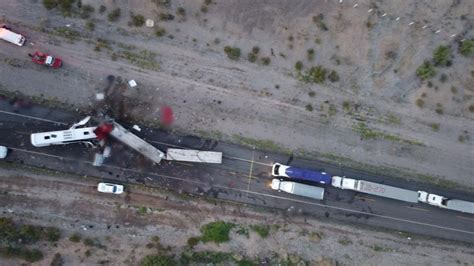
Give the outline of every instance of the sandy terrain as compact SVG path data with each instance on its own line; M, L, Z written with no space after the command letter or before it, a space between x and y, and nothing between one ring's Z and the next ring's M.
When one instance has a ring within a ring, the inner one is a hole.
M106 76L111 74L137 80L139 87L126 93L134 102L127 111L149 122L157 121L160 106L171 105L176 115L175 128L188 133L221 132L221 138L235 141L236 135L262 140L269 140L301 154L337 155L362 163L408 170L412 172L444 178L472 188L474 149L470 135L474 129L474 114L467 109L474 103L473 70L472 59L461 56L456 50L460 38L472 38L473 1L368 2L364 1L338 3L338 1L303 1L296 5L291 1L213 1L203 13L201 1L172 1L170 6L158 6L150 1L81 1L94 5L96 12L92 15L96 30L89 32L85 28L86 20L61 16L58 11L46 11L39 2L7 0L3 3L0 16L29 37L29 45L23 49L2 43L0 53L2 76L0 82L4 90L51 98L88 108L96 92L104 89ZM453 49L453 66L439 69L429 85L415 77L415 69L425 60L431 58L433 50L440 45L451 45ZM317 64L337 71L341 80L318 85L299 82L294 66L299 59L306 69ZM26 54L35 49L50 51L62 56L65 62L64 69L54 72L29 63ZM381 139L373 140L362 139L353 129L362 121L369 128L390 136L396 136L398 140ZM155 20L155 29L128 27L129 14L133 12ZM125 52L139 53L143 49L156 53L155 60L147 53L145 63L134 64L130 60L116 55ZM55 28L67 26L82 35L73 42L54 34ZM245 60L254 45L260 47L259 58L270 57L271 63L267 66ZM227 45L239 47L243 53L238 61L229 60L222 50ZM173 21L159 21L159 13L175 13L179 6L185 8L186 16L176 15ZM118 22L107 22L107 13L118 6L123 10ZM324 13L323 21L329 31L322 30L312 18ZM94 51L98 38L109 40L109 47ZM162 38L153 35L157 27L165 28L167 33ZM423 97L426 106L419 108L414 102ZM314 49L314 60L307 59L307 49ZM104 15L97 12L101 3L108 8ZM444 83L439 80L443 72L449 77ZM442 107L442 115L435 112L438 102ZM306 109L308 103L314 108L311 112ZM437 132L430 124L439 124Z
M0 196L2 217L12 217L16 222L58 227L62 232L62 239L56 244L41 244L37 247L44 252L45 258L36 265L49 265L55 253L60 253L66 265L88 265L102 263L109 265L136 265L140 259L149 254L178 254L194 251L213 251L232 252L236 257L258 258L263 261L275 257L297 262L303 260L316 265L352 265L392 265L396 264L409 265L470 265L474 259L474 253L468 246L406 234L401 232L382 232L319 220L310 219L258 210L243 206L218 202L213 203L199 199L186 198L146 188L132 187L127 195L119 196L100 194L95 191L96 180L92 178L79 178L62 174L48 175L42 172L4 169L0 174ZM263 239L250 229L248 237L238 234L235 229L230 233L231 241L218 245L211 243L200 243L191 250L187 246L188 238L200 235L199 229L201 225L214 221L216 218L243 226L258 224L273 225L268 237ZM95 246L85 246L82 242L74 243L67 238L74 233L79 233L83 239L90 238L96 242ZM161 247L147 247L153 236L158 236ZM3 260L7 265L19 265L20 261L14 260ZM140 207L147 207L147 214L138 215L138 211ZM86 255L88 249L91 253Z

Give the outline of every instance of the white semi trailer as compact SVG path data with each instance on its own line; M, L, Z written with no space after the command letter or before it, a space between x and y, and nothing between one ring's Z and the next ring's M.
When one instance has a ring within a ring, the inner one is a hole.
M393 199L403 201L414 203L418 203L418 195L417 191L413 191L396 187L389 186L368 181L349 178L337 176L332 176L332 186L343 189L347 189L374 195Z
M183 161L190 162L207 163L222 164L222 152L205 151L195 150L179 149L169 148L167 150L165 160Z
M283 191L292 194L311 198L319 200L322 200L324 197L324 188L321 188L316 186L312 186L304 184L288 181L282 181L278 179L273 179L271 184L271 188L278 191Z

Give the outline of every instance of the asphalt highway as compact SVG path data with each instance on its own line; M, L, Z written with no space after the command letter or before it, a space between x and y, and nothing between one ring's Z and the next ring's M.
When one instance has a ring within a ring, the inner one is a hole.
M8 146L12 151L6 161L81 175L97 176L118 183L139 183L150 186L157 186L174 191L265 207L269 210L279 212L287 216L299 215L326 220L330 222L351 223L384 230L424 235L466 242L474 243L474 215L447 210L420 203L413 204L325 186L325 200L319 201L272 190L269 186L271 180L270 171L272 163L277 162L313 169L326 171L331 175L342 175L415 190L423 190L455 198L474 201L473 195L434 187L433 185L399 180L383 175L366 173L334 164L304 160L283 155L268 153L231 144L201 139L193 136L181 136L171 135L165 131L143 127L141 132L133 132L164 151L169 147L179 147L223 152L224 157L222 165L164 161L159 165L155 165L127 147L111 140L112 154L100 168L92 166L94 150L82 144L73 144L38 148L31 145L29 138L30 133L65 129L82 118L80 115L33 105L22 107L15 106L12 101L5 99L0 101L0 145Z

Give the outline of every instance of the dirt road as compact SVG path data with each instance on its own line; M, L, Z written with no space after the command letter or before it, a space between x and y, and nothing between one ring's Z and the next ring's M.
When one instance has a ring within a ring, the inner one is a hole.
M81 1L93 5L95 10L90 21L95 23L94 31L85 30L86 20L61 16L57 10L48 11L37 2L4 1L0 15L16 29L29 37L28 45L23 49L1 42L0 56L2 77L0 81L3 89L53 99L86 108L92 104L95 93L104 89L106 76L110 74L136 80L140 86L126 93L133 103L127 110L137 118L152 122L158 121L160 107L167 104L173 107L176 120L174 127L184 132L211 135L218 131L221 138L234 141L239 136L260 140L268 140L304 155L315 153L326 156L339 156L366 164L403 169L416 173L439 177L472 187L474 152L471 137L474 114L467 109L473 102L473 67L469 60L455 52L452 67L439 70L430 87L416 78L415 70L438 45L458 45L448 33L462 34L466 38L472 37L472 1L453 5L445 1L406 3L379 3L374 7L362 0L356 8L347 3L321 2L316 5L311 1L294 5L287 1L271 2L239 1L213 2L203 13L201 4L194 1L173 1L170 6L156 6L153 2L125 1L116 4L109 1ZM341 80L333 83L311 84L298 81L294 65L297 60L303 61L304 69L317 64L338 71ZM57 72L28 62L27 53L36 49L61 55L66 65ZM163 37L155 37L155 29L130 27L128 14L132 11L152 19L167 32ZM254 46L259 46L258 58L269 57L272 62L267 66L245 60ZM185 7L186 15L170 21L159 21L157 13L175 13L178 7ZM238 61L228 59L222 49L227 45L239 47L243 53ZM118 22L107 22L107 14L115 7L122 7L122 16ZM328 32L312 20L321 13ZM425 107L419 108L414 102L424 96ZM442 72L448 75L448 82L437 81ZM98 13L100 3L108 9L103 15ZM355 132L360 123L367 127L359 134ZM361 139L374 132L378 139ZM308 58L309 49L315 50L312 60ZM417 21L414 27L408 27L409 21ZM65 35L63 29L75 30ZM439 34L434 33L437 28L444 30Z

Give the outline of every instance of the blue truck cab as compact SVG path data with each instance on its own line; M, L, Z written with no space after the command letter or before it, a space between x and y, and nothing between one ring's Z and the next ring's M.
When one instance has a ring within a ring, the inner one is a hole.
M308 181L324 184L331 184L331 177L327 173L318 171L288 166L277 163L274 163L272 167L272 176L277 176Z

